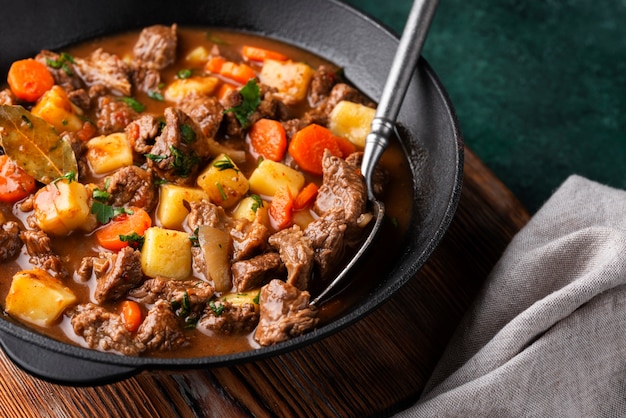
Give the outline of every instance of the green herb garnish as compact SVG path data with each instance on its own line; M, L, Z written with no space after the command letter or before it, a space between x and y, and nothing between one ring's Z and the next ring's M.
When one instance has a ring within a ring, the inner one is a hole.
M126 235L119 235L120 240L123 242L128 242L129 246L136 249L141 249L143 245L145 240L144 236L140 235L134 231L130 234Z
M180 127L181 139L187 144L189 144L196 141L196 134L191 126L186 124L182 124Z
M215 314L216 316L220 316L223 312L225 308L224 304L216 305L214 301L212 299L208 304L211 309Z
M152 90L147 93L150 98L154 100L161 101L161 102L165 100L164 97L161 92L160 92L156 90Z
M135 112L139 113L143 112L145 110L145 106L144 105L134 98L130 97L125 97L118 99L129 105Z
M200 158L191 150L187 155L179 149L170 144L170 151L174 157L174 160L171 164L175 171L177 175L180 175L181 177L185 177L189 176L193 168L200 162Z
M56 185L56 183L62 180L67 180L69 184L70 183L77 180L77 177L75 171L71 171L59 177L52 181L53 182L51 183Z
M226 155L223 159L217 160L212 165L220 171L222 171L228 169L236 169L236 168L232 160L227 156Z
M216 186L220 194L221 198L225 201L229 198L228 197L225 192L221 183L217 182L216 181Z
M182 69L177 72L176 77L179 79L186 79L191 77L192 75L192 71L189 69Z
M73 76L73 72L69 67L68 63L74 64L75 62L72 56L68 53L62 52L57 59L53 60L48 58L46 60L46 64L52 68L57 69L62 69L69 76Z
M256 79L252 78L247 82L245 86L241 88L240 93L243 99L240 105L224 110L224 113L232 112L236 117L243 129L245 129L249 127L251 123L249 118L254 112L260 103L261 101L259 86L257 84Z
M252 206L251 204L251 209L255 214L259 208L263 207L263 201L260 196L256 194L253 194L250 196L253 201Z
M91 209L91 213L96 215L96 219L97 219L99 223L104 224L108 223L112 219L117 216L123 214L132 214L133 212L127 209L123 208L115 208L111 206L96 200L93 201Z

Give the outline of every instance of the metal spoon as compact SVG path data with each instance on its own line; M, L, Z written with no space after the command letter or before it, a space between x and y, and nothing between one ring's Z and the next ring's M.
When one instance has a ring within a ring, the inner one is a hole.
M311 305L318 305L324 300L332 296L332 291L347 277L349 273L373 242L381 227L385 210L383 202L376 199L373 190L372 174L377 163L387 146L391 137L394 133L396 120L408 86L415 69L424 42L438 4L438 0L415 0L410 11L393 61L372 123L370 132L367 137L361 169L366 182L368 196L375 218L375 222L369 234L354 257L325 289L310 302Z

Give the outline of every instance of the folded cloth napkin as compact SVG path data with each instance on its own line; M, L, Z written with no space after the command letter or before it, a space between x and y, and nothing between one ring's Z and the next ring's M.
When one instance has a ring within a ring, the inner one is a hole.
M513 239L487 279L486 283L454 335L417 403L396 416L437 417L626 417L626 192L608 187L578 176L570 176Z

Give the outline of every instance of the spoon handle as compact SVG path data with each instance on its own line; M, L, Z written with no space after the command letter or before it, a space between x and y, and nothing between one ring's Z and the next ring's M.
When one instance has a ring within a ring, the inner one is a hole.
M368 184L368 190L371 195L371 173L387 145L394 128L398 114L411 78L413 74L437 6L439 0L415 0L410 11L393 61L371 126L371 133L367 136L362 165L361 168Z

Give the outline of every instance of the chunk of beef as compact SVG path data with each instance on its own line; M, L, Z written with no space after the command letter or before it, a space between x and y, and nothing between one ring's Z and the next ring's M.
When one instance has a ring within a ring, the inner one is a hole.
M136 166L132 165L121 168L105 179L106 190L110 195L108 203L115 206L137 207L149 211L156 205L156 188L154 184L151 172Z
M60 86L68 93L72 92L78 89L82 89L86 86L78 75L73 62L73 59L68 59L60 54L49 50L41 50L34 58L46 66L53 77L56 85Z
M182 281L158 278L146 280L141 286L134 289L129 292L130 297L144 304L153 304L160 300L166 301L171 304L176 304L180 306L185 305L188 310L197 312L201 311L206 303L214 295L214 289L209 283L198 280L194 281L190 280Z
M336 73L327 65L320 65L315 72L312 78L309 95L312 105L317 105L322 100L328 97L333 87L337 81Z
M319 321L317 308L309 304L310 294L280 280L273 280L262 288L259 300L260 308L260 314L259 323L254 334L255 339L261 346L268 346L300 335L315 328Z
M310 240L296 224L290 228L282 230L270 236L268 241L270 245L278 250L281 259L287 269L287 283L292 285L301 290L307 290L312 272L314 260L314 251Z
M113 350L125 355L132 356L138 355L145 350L145 346L140 342L134 340L132 334L127 330L123 320L119 314L110 312L98 305L91 303L77 305L71 314L71 323L75 333L83 338L90 348L108 351Z
M280 120L288 120L290 117L288 109L276 94L277 90L274 88L264 84L258 83L261 101L254 112L250 115L248 119L251 124L262 118L266 118ZM225 120L227 134L233 136L243 136L244 129L233 112L225 112ZM226 110L239 106L243 103L243 97L239 90L233 90L223 98L221 103Z
M117 132L121 132L125 130L126 126L138 117L138 113L127 103L113 96L106 95L104 96L100 96L97 100L97 108L96 113L97 119L96 124L99 134L106 135Z
M50 239L46 233L40 230L25 230L20 232L20 238L24 243L30 257L29 262L33 265L49 272L55 277L64 278L69 276L69 275L60 257L52 251L50 244Z
M62 133L62 139L69 143L74 153L77 162L78 170L78 178L84 178L89 172L89 166L87 161L84 157L87 151L87 147L86 142L81 139L76 132L71 132L67 131Z
M180 103L179 106L182 110L194 120L207 138L214 138L218 131L224 116L224 108L216 97L210 96L212 97L195 97Z
M0 263L13 258L19 253L23 245L23 243L20 237L20 232L19 223L12 221L3 222L0 229Z
M144 28L141 32L138 39L133 48L133 56L145 66L149 68L160 70L171 64L176 60L177 40L177 24L170 25L172 26L155 25Z
M189 203L190 208L190 212L187 218L187 222L190 229L193 231L197 228L204 225L220 229L226 231L230 226L231 218L226 213L222 207L214 204L207 200Z
M389 180L389 174L388 170L384 167L381 164L376 165L372 174L372 182L373 190L374 194L378 197L382 197L387 184ZM346 158L346 162L351 165L355 167L361 167L363 158L363 152L355 152L350 155Z
M208 156L209 151L206 138L195 122L181 110L169 106L164 112L165 122L161 135L157 137L151 153L154 157L148 159L148 165L161 177L175 183L182 184L191 184L203 158Z
M263 286L273 279L280 279L284 278L286 271L285 267L280 258L279 254L274 252L269 252L257 256L250 259L234 262L231 267L231 271L233 278L233 282L238 292L243 292Z
M96 257L89 256L82 259L78 270L76 270L74 275L79 281L84 282L91 280L93 274L95 278L104 276L111 265L111 257L114 253L106 252L102 252Z
M346 222L349 227L357 225L359 219L366 211L367 193L364 179L360 172L360 168L353 165L338 157L333 156L327 149L324 154L322 162L323 174L323 182L318 191L318 194L314 206L314 211L320 216L327 212L339 207L343 208Z
M326 278L328 274L332 272L344 255L344 238L347 227L343 208L339 207L324 213L324 215L308 224L304 232L310 239L314 250L314 255L315 263L322 279Z
M319 101L315 107L304 114L300 122L301 126L305 126L312 123L316 123L324 126L328 126L329 119L330 115L336 104L343 100L365 105L369 107L375 107L375 104L360 92L352 87L344 83L337 83L332 88L329 95Z
M95 300L99 303L118 300L125 296L130 290L140 285L145 280L141 268L141 253L128 246L116 253L109 253L106 265L100 267L96 272L96 287L94 295Z
M130 143L136 153L143 156L144 155L150 153L155 142L155 138L159 135L161 127L160 121L154 115L143 115L126 126L125 132Z
M130 78L130 66L116 55L106 52L102 48L98 48L91 53L87 58L74 58L76 71L81 78L88 86L99 85L104 85L111 93L121 96L132 96L132 86Z
M5 88L5 89L0 90L0 105L14 105L18 103L18 101L16 97L9 88Z
M158 70L142 64L131 66L131 77L132 83L137 91L139 91L150 94L159 90L159 87L162 82L161 74Z
M232 226L229 231L233 244L233 249L232 260L236 261L248 258L263 250L270 234L269 230L266 226L259 222L252 222L245 218L241 218L234 221Z
M159 300L149 310L143 322L137 331L136 338L137 342L145 346L147 351L169 351L187 344L187 340L185 336L180 322L171 308L171 304L163 300Z
M216 333L229 335L247 333L252 331L259 321L259 312L254 303L235 304L228 301L217 300L212 306L207 306L204 314L198 323L198 326L208 329Z

